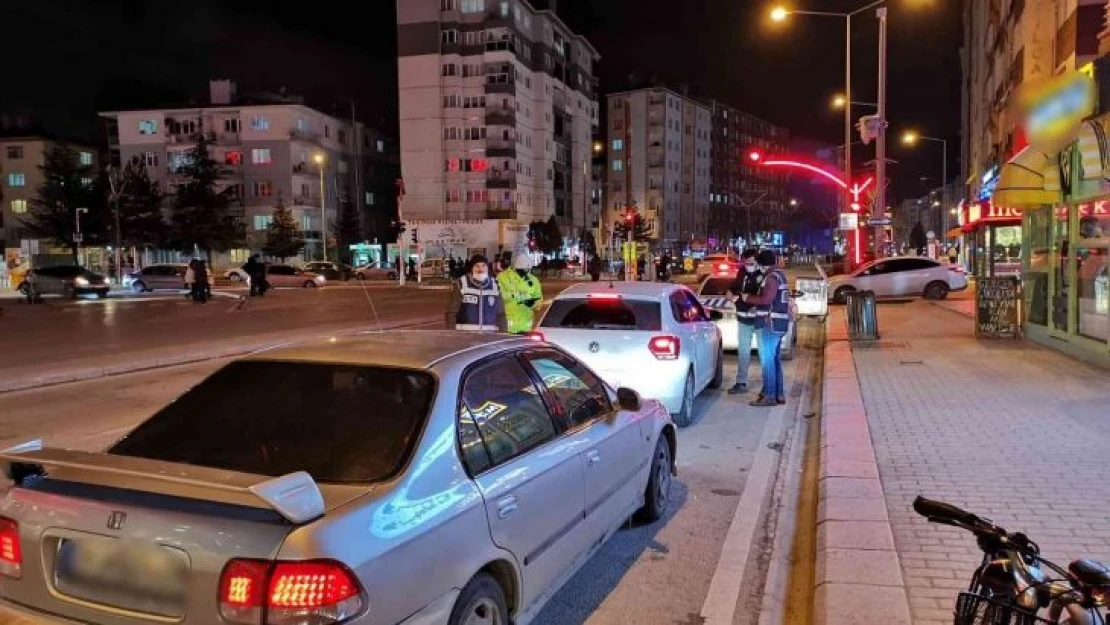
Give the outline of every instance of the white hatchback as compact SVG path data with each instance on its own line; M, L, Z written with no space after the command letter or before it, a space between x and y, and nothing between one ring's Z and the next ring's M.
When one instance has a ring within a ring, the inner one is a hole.
M697 288L700 301L709 312L722 334L723 348L728 351L737 351L739 347L739 324L735 305L725 296L737 276L731 275L708 276L700 282ZM797 343L797 304L792 300L789 324L787 332L783 339L780 352L782 360L793 360ZM749 349L755 352L758 348L758 333L753 333L752 341Z
M539 322L535 336L562 347L587 364L613 387L628 387L647 397L661 400L679 426L690 425L694 398L706 388L718 388L723 380L723 347L721 333L694 293L687 287L669 283L629 282L597 282L571 286L555 297Z
M877 298L892 297L923 297L927 299L945 299L951 291L961 291L968 288L968 276L960 269L925 257L908 256L887 258L867 263L852 273L829 278L828 294L831 300L843 304L850 292L871 290Z

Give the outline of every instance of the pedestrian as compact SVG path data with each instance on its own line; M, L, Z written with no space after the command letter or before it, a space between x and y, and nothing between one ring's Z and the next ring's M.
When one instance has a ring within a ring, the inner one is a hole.
M526 254L517 254L513 261L513 271L502 271L497 278L498 285L503 298L508 332L512 334L522 334L531 331L533 327L536 307L542 299L542 289L539 279L531 274L531 262Z
M243 272L247 274L247 278L249 289L249 296L252 297L260 295L260 290L263 282L262 273L262 267L258 255L254 253L242 267Z
M600 279L602 268L602 261L597 255L593 255L588 262L588 271L592 281L597 283Z
M191 283L191 296L194 302L203 303L207 303L208 274L205 261L200 259L194 259L191 264L193 271L193 279Z
M407 262L407 279L413 281L417 280L417 273L415 260L411 256Z
M755 256L762 275L759 294L753 295L741 295L741 301L754 305L756 313L755 327L758 331L758 347L763 379L762 393L749 405L756 406L772 406L785 403L784 381L781 357L781 342L789 327L790 294L785 273L778 267L776 256L771 250L763 250Z
M455 282L449 300L445 318L447 327L467 331L490 332L504 332L508 329L503 300L497 282L491 277L489 263L485 256L477 254L471 258L467 271Z
M728 391L729 395L747 393L753 338L756 333L756 313L754 304L743 301L742 296L753 296L759 293L762 277L756 259L757 251L750 248L742 252L742 268L725 294L733 303L736 309L738 332L737 352L738 356L738 368L735 383Z
M447 264L448 266L448 276L452 279L456 277L456 262L453 256L448 258Z
M196 259L189 259L184 277L184 282L187 292L186 299L192 299L193 297L195 280L196 280Z

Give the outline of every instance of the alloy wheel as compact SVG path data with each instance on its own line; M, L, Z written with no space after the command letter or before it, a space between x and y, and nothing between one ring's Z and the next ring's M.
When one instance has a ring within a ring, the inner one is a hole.
M465 618L464 625L505 625L502 620L502 616L499 611L495 602L487 598L483 598L476 601L469 611Z

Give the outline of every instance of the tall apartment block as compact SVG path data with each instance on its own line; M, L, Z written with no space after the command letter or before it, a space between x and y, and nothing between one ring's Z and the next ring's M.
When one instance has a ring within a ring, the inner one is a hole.
M983 186L995 177L1000 167L1025 145L1015 118L1009 111L1018 89L1024 84L1039 81L1064 71L1078 69L1099 56L1100 46L1110 52L1110 31L1106 31L1108 0L964 0L964 45L962 51L964 65L962 155L970 200L977 200L986 195Z
M102 112L112 164L133 161L145 164L150 175L168 196L182 180L182 167L203 133L210 145L210 154L227 172L219 185L235 194L245 228L248 248L231 253L232 262L243 260L249 251L261 249L274 206L280 200L292 210L306 237L305 258L319 258L322 230L330 237L341 206L347 202L357 208L364 235L389 222L382 215L393 215L393 182L382 163L387 163L392 146L387 138L357 122L329 115L305 105L301 99L282 96L238 99L231 81L212 81L209 105L168 109ZM321 204L321 166L324 180Z
M701 102L661 87L655 87L607 95L608 114L607 143L606 147L609 159L607 174L607 210L605 233L611 233L626 207L634 205L643 216L652 239L661 247L679 250L692 242L704 242L707 235L711 173L711 109Z
M591 140L598 123L597 86L592 69L600 56L584 38L574 33L551 11L535 9L525 0L397 0L401 167L406 190L402 208L404 220L506 220L524 223L556 216L572 236L587 227L591 187Z
M753 165L747 156L753 150L770 155L781 155L788 152L790 141L789 131L717 101L707 103L712 112L711 186L709 193L710 206L708 232L719 244L740 237L747 239L749 235L778 227L779 222L787 203L787 175L781 171Z

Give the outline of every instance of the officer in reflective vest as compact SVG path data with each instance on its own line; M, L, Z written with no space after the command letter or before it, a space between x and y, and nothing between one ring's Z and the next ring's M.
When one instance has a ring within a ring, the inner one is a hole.
M513 269L501 272L496 279L504 301L508 332L514 334L523 334L533 329L535 310L542 298L542 288L538 279L530 273L531 261L525 253L517 253L513 260Z
M781 358L781 343L789 328L790 308L790 296L787 279L783 271L778 268L776 255L771 250L763 250L755 257L763 275L760 292L756 296L742 295L743 302L754 304L756 312L756 328L758 328L758 348L763 378L763 388L758 398L750 404L754 406L772 406L785 403L784 382Z
M470 260L469 269L455 284L449 300L446 316L447 327L452 327L458 330L485 332L505 332L507 328L504 304L496 281L491 276L487 259L481 255L476 255Z

